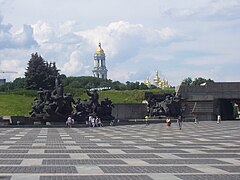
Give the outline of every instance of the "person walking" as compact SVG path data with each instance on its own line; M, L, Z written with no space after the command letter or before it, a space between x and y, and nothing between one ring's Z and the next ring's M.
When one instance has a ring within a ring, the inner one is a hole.
M219 114L217 117L217 122L218 124L221 123L221 116Z
M195 124L199 124L198 117L199 116L195 115Z
M183 119L182 115L179 115L177 120L180 131L182 128Z
M149 124L149 116L147 115L145 117L145 121L147 127Z

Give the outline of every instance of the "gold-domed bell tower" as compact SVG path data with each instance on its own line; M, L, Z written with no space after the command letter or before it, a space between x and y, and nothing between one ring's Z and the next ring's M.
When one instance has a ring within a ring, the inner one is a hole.
M159 82L161 81L158 74L158 71L156 71L156 74L153 80L156 86L159 87Z
M107 71L105 59L105 55L104 51L101 46L101 43L99 43L99 44L94 55L94 67L92 71L93 72L93 76L96 77L104 79L107 79Z

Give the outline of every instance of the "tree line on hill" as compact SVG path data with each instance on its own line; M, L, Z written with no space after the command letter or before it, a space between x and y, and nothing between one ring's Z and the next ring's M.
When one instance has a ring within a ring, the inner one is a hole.
M205 83L213 83L215 82L211 79L206 79L201 77L195 78L193 81L191 77L187 77L189 78L185 78L182 82L181 85L193 86L196 85L201 85Z
M28 63L24 78L16 78L13 82L9 82L1 86L0 87L0 91L5 91L17 89L26 89L37 90L40 88L51 90L53 90L55 86L55 78L58 77L60 82L64 87L69 88L76 88L87 89L96 88L109 87L116 90L126 90L141 89L139 90L149 89L149 87L143 83L137 82L131 82L127 81L126 84L122 83L118 81L113 81L109 79L103 79L89 76L73 77L68 77L65 75L59 73L60 69L57 69L55 62L51 63L46 61L39 55L36 53L31 55L31 58ZM157 88L153 84L150 88L151 89Z
M73 77L67 77L66 75L58 73L60 70L56 68L56 64L54 61L53 63L45 61L41 56L36 53L33 53L28 63L28 66L26 70L24 78L16 78L13 82L9 82L0 86L0 91L7 91L17 89L26 89L37 90L40 88L51 90L53 90L55 86L55 78L58 77L61 84L66 88L72 88L87 89L96 88L109 87L116 90L141 90L154 89L158 87L152 85L149 87L143 83L137 82L133 82L127 81L126 83L122 83L118 81L113 81L109 79L103 79L89 76ZM196 78L193 80L189 77L182 81L181 85L199 85L205 82L214 82L213 80L209 79L200 78Z

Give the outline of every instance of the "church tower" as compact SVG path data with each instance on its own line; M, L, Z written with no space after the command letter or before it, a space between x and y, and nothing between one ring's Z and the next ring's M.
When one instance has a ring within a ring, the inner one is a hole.
M94 55L94 67L92 71L93 72L93 76L96 77L104 79L107 79L107 70L105 60L105 55L104 51L101 46L101 43L99 43L99 44Z

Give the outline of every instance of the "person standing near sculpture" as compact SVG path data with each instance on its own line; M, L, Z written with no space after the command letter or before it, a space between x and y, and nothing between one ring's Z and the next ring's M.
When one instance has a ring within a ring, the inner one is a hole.
M99 127L103 127L103 123L102 123L100 118L99 117L95 118L97 119L98 125Z
M149 116L147 115L145 117L145 121L147 127L149 124Z
M195 124L199 124L199 122L197 114L195 116Z
M219 114L217 117L217 122L218 124L221 123L221 116Z
M89 115L88 122L89 127L93 126L92 125L92 117L93 119L92 115Z
M72 117L70 115L67 119L66 124L68 128L71 128L72 124L74 124L74 119L70 118Z
M183 119L182 115L179 115L177 120L180 131L182 128Z

